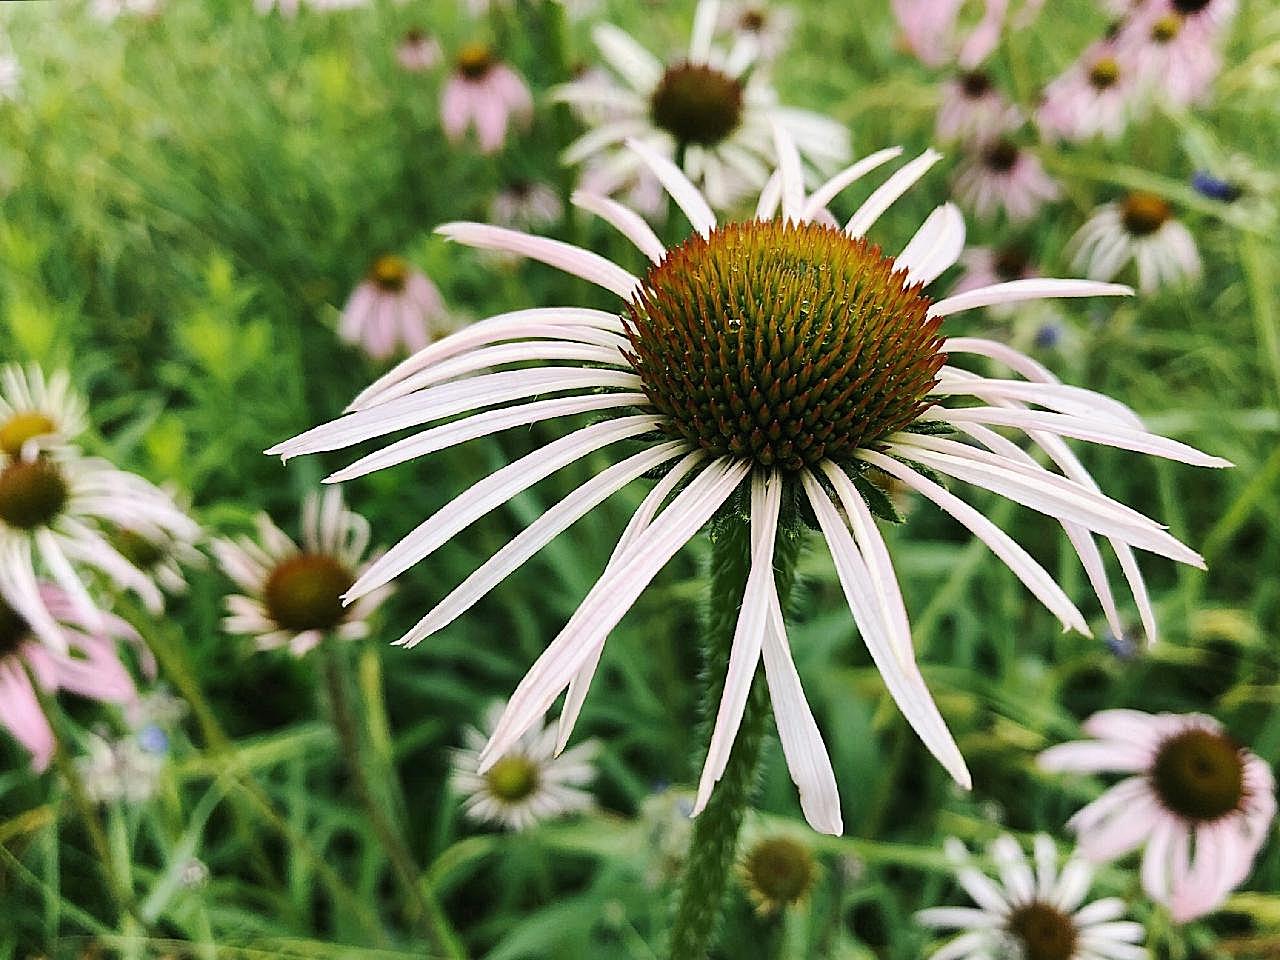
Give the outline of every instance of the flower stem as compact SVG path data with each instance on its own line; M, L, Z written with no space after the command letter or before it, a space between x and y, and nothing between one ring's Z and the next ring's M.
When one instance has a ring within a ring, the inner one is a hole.
M464 960L466 953L456 934L452 930L440 905L424 885L422 871L417 865L406 837L375 794L364 765L362 744L356 712L348 688L346 664L337 641L331 638L325 641L323 667L334 727L353 785L373 830L387 857L404 896L409 920L419 927L433 954L457 960Z
M43 688L35 672L28 669L29 681L52 733L54 746L53 757L54 765L66 788L84 829L87 833L105 882L106 890L117 908L122 920L130 916L140 919L132 892L127 884L97 807L92 800L69 749L64 729L64 717L52 694Z
M735 861L738 836L755 783L761 745L769 711L768 695L762 671L756 672L742 721L723 775L705 809L695 821L670 945L670 960L704 960L711 945L731 869ZM736 517L721 522L711 533L710 599L704 646L702 725L704 742L708 744L723 691L725 674L750 565L750 523L744 518ZM784 605L791 588L801 538L796 532L780 527L774 561L776 583Z

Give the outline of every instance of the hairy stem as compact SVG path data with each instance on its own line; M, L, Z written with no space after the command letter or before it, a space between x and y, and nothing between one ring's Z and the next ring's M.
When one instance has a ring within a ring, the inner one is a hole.
M333 723L350 777L358 798L381 845L403 894L410 921L418 926L434 954L454 960L465 960L465 951L449 924L440 905L424 885L422 871L417 865L404 833L379 800L369 780L363 759L363 748L356 711L349 692L346 665L337 641L331 638L324 643L324 671Z
M670 945L670 960L704 960L713 941L729 876L735 862L738 836L755 783L759 756L769 710L768 694L762 671L757 670L741 724L723 776L694 826ZM709 609L704 642L702 741L708 744L723 691L724 677L750 565L750 524L745 518L730 518L713 529ZM776 584L784 604L792 583L801 538L780 527L774 560Z

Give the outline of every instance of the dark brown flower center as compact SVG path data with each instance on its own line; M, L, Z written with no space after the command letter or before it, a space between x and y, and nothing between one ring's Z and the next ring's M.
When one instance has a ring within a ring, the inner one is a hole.
M155 540L150 539L135 531L126 529L119 532L114 538L114 545L119 553L135 567L144 571L150 570L159 564L167 555L162 545Z
M1077 932L1069 916L1048 904L1033 902L1013 910L1009 917L1007 929L1010 935L1020 942L1025 960L1071 960L1077 943Z
M875 246L823 225L752 221L719 227L706 238L696 235L669 251L663 262L647 271L640 294L624 310L632 364L643 380L645 394L666 420L663 428L716 454L750 458L762 465L797 470L827 458L841 460L913 422L926 406L924 398L943 362L938 320L926 318L930 303L917 286L903 289L904 274Z
M1155 789L1162 803L1171 811L1192 821L1213 821L1238 809L1244 796L1244 766L1239 746L1228 735L1194 728L1171 738L1159 748L1151 777Z
M966 97L973 99L981 98L993 89L989 75L983 71L968 71L959 76L961 88Z
M1213 0L1173 0L1173 6L1175 10L1182 14L1187 16L1198 13L1205 9Z
M756 843L747 854L743 864L743 871L751 896L766 909L772 910L797 903L805 897L813 886L816 871L813 857L806 845L787 837L771 837Z
M1020 244L1012 244L999 249L996 253L993 265L995 273L1000 280L1005 281L1020 279L1025 276L1029 263L1029 251Z
M31 460L13 460L0 471L0 521L14 528L29 530L47 526L63 511L69 497L69 490L62 472L56 464L44 457Z
M498 760L484 775L488 789L496 798L511 804L519 803L531 797L539 787L540 775L538 765L528 758L518 755L508 755Z
M6 658L18 652L30 636L29 627L25 619L2 599L0 599L0 663Z
M998 173L1006 173L1012 169L1018 160L1019 148L1013 143L1006 139L1000 139L984 148L982 154L983 162L988 169Z
M486 44L475 42L464 45L456 57L456 67L459 73L470 79L477 80L485 76L492 68L496 62L492 51Z
M1183 18L1180 14L1174 13L1161 18L1154 23L1151 30L1151 39L1155 42L1161 44L1168 44L1177 37L1183 24Z
M393 293L402 291L406 284L410 271L410 266L402 257L389 254L381 256L375 261L370 270L370 279L382 290Z
M1120 80L1120 68L1118 62L1113 58L1108 57L1100 59L1093 64L1088 76L1089 83L1097 90L1105 90L1114 86Z
M339 625L346 616L341 597L355 580L351 572L334 558L324 554L301 554L281 563L268 577L264 590L264 602L270 617L282 628L296 632L331 629Z
M667 131L681 144L716 145L729 136L741 123L743 104L743 88L738 80L715 68L701 64L681 63L668 68L653 93L650 106L652 119L655 125Z
M404 45L416 47L424 45L427 41L427 35L421 29L415 28L410 28L404 35L402 41Z
M1126 197L1121 206L1121 218L1125 230L1132 235L1141 237L1154 233L1172 217L1172 211L1168 203L1160 197L1153 194L1142 192L1135 192Z
M11 457L17 457L28 440L56 432L56 423L46 415L36 411L25 411L16 413L0 426L0 452Z

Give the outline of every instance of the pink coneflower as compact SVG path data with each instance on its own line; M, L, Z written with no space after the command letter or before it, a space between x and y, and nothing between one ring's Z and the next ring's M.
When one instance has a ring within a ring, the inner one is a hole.
M1112 772L1131 775L1081 810L1069 821L1086 856L1104 863L1143 846L1142 883L1149 896L1169 907L1176 921L1184 922L1214 910L1249 875L1254 857L1264 843L1276 811L1275 784L1269 765L1236 742L1214 718L1198 714L1149 714L1131 710L1107 710L1091 716L1082 727L1095 740L1061 744L1040 754L1039 763L1045 770L1090 773Z
M1000 283L1032 278L1040 275L1032 263L1029 250L1024 244L1015 241L999 247L968 247L962 254L959 261L964 270L952 293L958 294ZM1018 304L996 304L987 309L995 316L1009 316L1018 309Z
M1106 280L1114 278L1132 261L1135 265L1140 289L1148 293L1200 276L1202 267L1194 240L1188 229L1174 218L1170 205L1157 195L1135 191L1119 202L1105 204L1098 208L1067 245L1073 252L1073 269L1084 271L1091 279Z
M420 29L411 29L405 33L396 49L396 58L401 67L410 72L423 72L433 69L441 60L442 52L436 39Z
M1022 113L994 85L989 74L980 69L964 72L944 84L936 126L937 137L944 142L960 141L985 143L994 140L1015 129L1022 123Z
M797 144L804 163L822 175L847 161L851 147L847 127L813 112L781 106L765 70L754 69L760 52L751 44L738 44L729 52L714 45L717 10L716 0L700 0L695 12L691 41L687 52L662 62L618 27L600 23L592 36L605 62L618 79L602 86L597 80L573 81L554 90L554 98L596 117L589 130L563 152L564 163L607 162L613 167L609 179L624 186L646 166L622 144L633 137L670 161L677 162L715 209L727 209L763 187L774 167L772 124L781 123Z
M464 733L465 747L453 752L451 786L464 796L464 809L468 817L476 822L497 824L516 831L526 830L539 822L589 810L595 805L587 788L596 776L594 761L599 745L589 740L562 753L557 748L557 732L554 726L533 725L515 744L483 772L479 772L486 742L502 715L502 704L496 704L486 714L484 731L469 727Z
M55 739L31 681L38 683L43 691L51 694L63 690L106 703L127 704L137 700L135 684L119 658L117 640L138 640L132 628L119 618L103 614L91 623L82 617L77 604L59 589L40 584L41 608L45 610L61 636L55 650L44 637L37 639L26 619L0 597L0 723L31 753L33 766L38 772L46 769L53 755Z
M87 427L86 404L71 385L70 378L66 371L58 371L47 378L38 366L33 365L26 369L16 364L6 364L0 371L0 463L9 458L17 458L30 442L38 449L63 444L78 437Z
M365 552L369 542L369 526L363 518L345 508L339 488L309 495L304 503L301 548L281 531L265 513L256 517L257 541L248 537L213 542L214 551L224 571L246 594L227 596L226 631L254 637L261 651L286 647L295 656L305 655L330 635L342 640L361 639L369 634L368 618L389 593L388 587L370 591L352 605L345 607L341 598L367 566Z
M1108 139L1116 139L1122 134L1142 94L1140 79L1131 58L1121 59L1122 52L1111 41L1102 41L1089 48L1075 64L1048 85L1037 113L1037 123L1044 134L1073 141L1082 141L1100 135Z
M542 230L557 224L563 216L564 209L559 194L548 184L530 181L517 181L510 184L494 196L489 208L489 218L494 224L526 230Z
M785 50L796 24L796 13L789 7L767 2L763 0L738 0L721 4L717 24L718 32L725 34L737 45L743 45L756 54L762 62L774 61Z
M1072 437L1205 465L1227 463L1147 432L1128 409L1103 395L1057 383L1039 364L999 343L939 336L943 316L996 303L1057 297L1128 294L1127 288L1076 280L1026 279L935 301L922 291L961 253L965 227L954 205L939 206L896 258L863 238L879 217L941 157L930 150L902 166L870 194L841 231L824 208L847 185L901 153L896 148L871 155L806 196L798 151L777 126L779 166L752 219L719 224L704 194L669 160L639 141L630 144L694 226L692 236L668 249L637 214L606 198L580 196L575 200L626 235L651 263L641 277L591 251L559 241L482 224L454 223L438 229L459 243L532 257L599 286L616 298L612 310L559 307L514 311L479 322L405 361L355 399L349 414L271 449L283 457L340 449L393 432L433 424L333 474L330 482L348 480L500 431L567 416L594 415L596 421L515 461L472 486L374 563L344 595L351 602L381 588L476 521L553 472L624 440L640 448L554 505L429 612L399 643L412 646L456 619L554 537L632 481L670 466L636 513L598 583L518 687L486 748L480 773L494 765L568 688L559 744L567 742L609 634L660 570L732 498L751 519L733 528L747 577L721 705L699 789L698 811L724 772L757 667L762 660L787 761L810 824L829 833L842 830L833 771L791 659L773 565L783 503L807 502L824 536L863 639L905 716L956 779L968 785L968 772L915 664L907 618L888 552L862 493L868 471L889 473L947 511L990 546L1065 625L1087 632L1085 619L1044 569L986 518L911 465L915 463L1012 498L1067 523L1087 570L1107 580L1091 531L1113 540L1137 594L1146 597L1128 551L1133 545L1198 565L1202 560L1153 521L1101 495L1061 438ZM989 379L948 364L948 359L974 353L996 358L1032 381ZM1069 476L1052 473L991 427L1024 430ZM925 433L935 423L948 424L988 449ZM945 406L951 396L978 398L982 406Z
M1086 902L1094 872L1080 857L1072 856L1059 871L1059 854L1050 837L1040 833L1034 839L1034 866L1012 836L1002 835L992 843L990 853L1000 877L998 884L979 869L961 843L952 837L946 843L946 854L956 867L957 879L976 907L933 907L915 914L918 923L934 928L964 931L944 946L928 956L928 960L989 960L994 957L1024 960L1142 960L1149 955L1140 945L1146 934L1142 924L1124 919L1127 904L1119 897Z
M64 635L43 603L38 581L47 578L55 582L75 606L81 619L91 623L102 616L83 581L86 573L103 576L117 588L134 592L154 609L161 602L155 584L117 549L110 539L124 529L151 531L180 541L193 542L199 537L199 527L178 508L171 496L138 476L122 471L99 459L82 457L68 447L41 454L29 442L20 455L0 465L0 596L23 617L37 635L60 648Z
M1189 29L1186 17L1175 11L1153 4L1127 21L1116 38L1116 46L1133 65L1145 93L1156 100L1174 107L1181 107L1202 102L1207 98L1213 81L1221 71L1221 57L1216 36L1210 31Z
M1060 197L1060 187L1044 170L1037 156L1007 139L1002 138L981 145L974 156L961 167L955 179L954 190L957 199L982 219L990 219L1003 209L1011 223L1020 223L1032 219L1045 203L1054 201Z
M900 29L903 46L927 66L938 67L954 59L962 68L971 69L983 62L999 44L1009 0L984 0L982 19L963 36L957 21L965 0L892 0L891 6Z
M446 136L456 143L465 136L468 127L474 127L481 153L497 152L504 145L511 120L526 126L532 121L533 97L521 76L509 66L496 59L490 48L483 44L473 43L464 47L458 55L455 68L444 87L441 102L441 122Z
M426 275L399 256L388 254L375 260L366 277L355 289L343 308L338 332L344 341L361 347L374 360L385 360L401 349L411 353L421 349L448 327L448 313L438 289Z

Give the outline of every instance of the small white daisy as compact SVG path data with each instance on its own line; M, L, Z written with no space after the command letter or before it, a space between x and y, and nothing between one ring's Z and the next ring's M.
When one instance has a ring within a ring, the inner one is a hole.
M988 143L1019 127L1023 121L1022 111L1010 102L994 84L986 71L976 69L962 73L943 84L941 101L936 123L936 135L943 143L956 141Z
M586 789L595 778L594 760L598 747L594 741L587 741L563 753L557 752L557 732L554 727L538 724L528 730L502 755L480 772L484 748L502 713L502 704L496 704L487 712L484 731L473 728L464 731L465 747L453 752L452 788L464 796L464 809L469 818L477 822L496 824L517 831L526 829L539 822L589 810L594 806L592 796Z
M497 59L489 47L480 43L473 43L463 47L456 59L455 68L442 89L440 111L441 123L447 138L453 142L461 142L469 128L474 128L481 153L494 153L503 147L511 122L527 127L532 120L533 100L525 81L514 69Z
M213 549L225 573L246 593L227 596L224 626L231 633L254 636L259 650L286 648L295 656L305 655L330 635L348 641L369 635L368 618L390 592L384 587L370 592L346 608L341 597L367 568L365 553L370 538L367 521L345 508L340 489L332 488L322 494L310 493L304 502L301 547L280 530L264 512L255 519L258 539L215 540Z
M1170 205L1157 195L1134 191L1121 201L1101 205L1070 241L1067 248L1073 255L1073 269L1084 271L1091 279L1108 280L1114 278L1132 261L1135 265L1140 289L1147 293L1198 277L1203 269L1191 232L1174 217Z
M1001 879L997 884L973 863L967 850L954 837L946 841L946 854L956 867L957 879L977 907L936 907L917 912L916 920L927 927L964 931L930 955L930 960L987 960L1007 957L1022 960L1143 960L1150 955L1141 945L1146 936L1143 924L1122 919L1128 908L1120 898L1107 898L1086 903L1094 872L1082 859L1072 856L1058 872L1059 854L1052 840L1042 833L1034 838L1034 867L1012 835L1002 835L994 841L989 852Z
M165 754L149 748L145 742L132 735L109 739L96 733L88 733L85 739L85 754L77 759L76 763L87 793L94 803L103 804L123 803L129 805L145 804L154 794L166 762Z
M721 4L717 24L717 31L726 35L736 44L747 45L757 53L761 61L770 62L777 59L785 50L796 25L796 14L792 8L760 0L731 0Z
M449 315L439 290L424 273L399 256L387 254L375 260L366 277L353 291L343 308L339 325L339 335L346 342L358 346L374 360L385 360L400 350L411 353L422 349L450 326Z
M35 632L55 645L61 645L63 635L44 606L37 581L48 577L74 601L81 617L91 622L102 617L83 578L90 573L104 577L115 588L136 593L152 610L163 606L156 584L124 556L111 539L124 529L138 530L184 542L194 542L200 534L197 525L179 509L172 497L139 476L120 470L101 459L82 457L68 447L41 454L28 442L20 455L0 465L0 595L25 618Z
M982 219L991 219L1002 209L1011 223L1023 223L1034 217L1045 204L1057 200L1061 194L1061 188L1045 171L1038 157L1004 137L978 146L975 154L958 171L954 186L956 198Z
M574 106L604 108L604 115L564 152L563 162L573 165L604 156L617 165L614 177L622 184L645 168L643 162L622 144L633 137L668 160L677 161L715 209L726 209L765 184L774 166L771 123L781 123L794 139L803 160L820 173L847 162L850 152L850 134L844 126L813 112L780 106L764 71L752 69L760 53L752 44L737 44L727 53L712 45L719 8L715 0L700 0L695 15L691 42L686 55L663 63L616 26L600 24L592 36L605 62L622 81L602 85L595 80L569 82L552 93L556 99Z
M939 206L896 258L864 239L867 231L940 157L928 150L885 179L840 230L825 207L843 188L901 153L896 148L872 154L806 196L798 150L777 126L779 166L752 219L719 224L706 198L672 162L638 140L630 144L693 224L693 234L668 250L639 215L604 197L577 196L574 201L621 231L651 263L641 277L591 251L551 239L472 222L444 225L439 232L463 244L531 257L598 285L616 297L612 311L562 307L514 311L481 321L411 357L357 397L346 416L272 448L282 458L342 448L398 431L435 424L371 454L328 478L345 481L506 429L591 413L598 421L535 450L469 488L375 562L344 595L350 602L382 587L480 518L558 469L629 440L640 448L557 503L431 610L400 642L412 646L455 620L543 546L628 483L669 465L630 523L599 581L516 690L484 753L483 774L568 690L558 745L567 743L610 633L665 564L732 500L749 516L750 539L740 537L747 578L721 702L694 810L702 810L725 769L758 665L763 662L783 749L806 816L817 829L837 834L843 829L834 774L791 657L772 563L786 504L808 503L834 560L853 618L892 696L929 748L960 783L970 783L963 759L922 679L889 553L867 504L868 473L883 472L906 483L981 537L1066 626L1088 633L1084 618L1049 574L985 516L915 468L914 463L1011 498L1062 521L1109 619L1119 620L1093 533L1113 543L1145 622L1155 630L1132 546L1201 566L1203 561L1155 522L1104 496L1064 442L1067 436L1211 467L1228 463L1146 431L1131 410L1105 396L1059 383L1042 365L1000 343L939 335L943 316L1000 302L1131 293L1130 289L1080 280L1024 279L934 301L923 289L954 263L963 248L964 222L954 205ZM990 379L953 365L970 353L992 358L1028 379ZM1023 430L1063 472L1053 473L993 428ZM943 423L975 443L930 434ZM950 406L952 398L977 398L981 406Z
M1276 812L1275 781L1269 765L1233 739L1216 719L1198 714L1153 714L1117 709L1096 713L1083 724L1084 732L1097 739L1054 746L1039 756L1040 767L1052 771L1129 774L1125 779L1078 812L1069 823L1085 855L1098 862L1110 861L1144 846L1141 876L1144 889L1154 900L1168 906L1176 921L1184 922L1214 910L1248 877L1254 858L1266 840Z
M1046 87L1035 120L1043 133L1050 137L1081 141L1100 135L1113 141L1122 134L1143 96L1142 80L1130 58L1122 59L1123 53L1110 41L1102 41L1087 49L1080 59Z
M66 371L59 370L47 378L38 366L32 365L24 370L20 365L10 363L0 369L0 461L18 457L29 442L39 448L65 443L75 439L85 430L87 423L85 403L71 385L70 378Z

